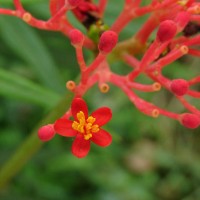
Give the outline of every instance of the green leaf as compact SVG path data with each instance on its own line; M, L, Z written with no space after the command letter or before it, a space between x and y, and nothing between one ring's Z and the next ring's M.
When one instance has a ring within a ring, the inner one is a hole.
M17 19L3 16L0 16L0 30L1 36L6 44L18 55L31 66L33 71L38 78L41 83L50 88L56 91L63 92L65 88L64 85L65 85L64 81L57 68L51 56L46 48L43 43L34 31L33 29L32 29L24 23Z
M36 0L32 1L28 0L21 0L22 5L24 3L28 4L37 3L45 2L47 0ZM1 3L4 4L13 4L13 0L1 0Z
M18 99L28 102L37 104L45 107L50 108L57 104L60 99L60 95L54 92L40 86L22 77L2 69L0 69L0 95L11 98Z
M71 94L67 94L67 95L63 97L51 112L34 128L32 132L25 140L8 160L1 168L0 166L0 190L4 188L9 182L24 166L32 157L42 146L43 143L39 140L38 135L37 137L38 128L46 124L52 123L66 111L66 109L69 109L73 95Z

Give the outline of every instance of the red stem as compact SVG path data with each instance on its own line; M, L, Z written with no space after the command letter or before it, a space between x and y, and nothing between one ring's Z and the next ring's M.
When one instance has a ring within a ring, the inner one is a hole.
M13 0L16 10L21 11L19 12L24 12L24 9L20 1L21 0Z

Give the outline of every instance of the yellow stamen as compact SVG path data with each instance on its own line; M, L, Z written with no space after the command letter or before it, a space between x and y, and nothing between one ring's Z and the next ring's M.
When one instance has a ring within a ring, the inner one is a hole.
M91 129L93 131L91 132L95 132L94 133L99 131L99 126L97 125L93 125Z
M92 136L92 134L86 134L88 135L84 135L84 139L87 140L89 140Z
M85 120L85 116L83 112L81 111L77 113L77 117L78 121L74 121L72 124L72 128L82 134L83 134L83 136L85 140L89 140L92 136L92 133L97 133L100 129L99 130L99 125L93 123L96 121L96 118L95 118L91 116L90 116L86 119Z
M78 131L82 133L84 133L84 126L75 121L74 121L72 125L72 127L73 129Z
M81 126L82 124L84 127L85 121L85 116L83 112L81 110L78 114L77 112L77 117Z
M86 130L90 130L92 128L92 124L91 123L87 123L85 126Z
M96 119L94 117L90 116L89 116L87 120L87 122L93 124L94 123Z

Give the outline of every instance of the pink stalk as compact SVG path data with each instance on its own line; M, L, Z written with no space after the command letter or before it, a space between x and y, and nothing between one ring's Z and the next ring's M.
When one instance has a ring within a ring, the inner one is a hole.
M165 67L169 64L175 61L184 55L188 52L188 50L187 46L181 46L180 48L173 50L164 57L159 59L159 60L150 66L148 68L146 71L149 72L151 71L152 73L154 70L158 70L159 71Z
M75 97L79 97L79 98L83 96L96 82L97 84L98 79L98 75L96 74L94 74L89 77L87 77L86 82L81 81L77 87L76 88L74 92L75 96Z
M35 27L39 29L48 30L58 31L60 30L60 26L57 24L51 24L45 21L41 20L39 20L33 17L30 13L26 12L25 12L20 16L18 16L24 20L22 21L24 21L31 26Z
M9 15L16 16L16 11L8 9L0 8L0 14Z
M158 117L159 113L159 111L156 106L147 102L136 96L134 92L126 85L124 83L124 77L119 76L117 75L111 74L110 81L117 86L120 87L133 103L137 108L139 110L145 114L154 117Z
M19 12L24 12L24 9L20 1L21 0L13 0L16 10L21 11Z
M200 45L200 35L197 35L191 38L186 38L188 39L184 42L183 43L184 45L189 46L196 45Z
M76 54L77 60L81 71L82 73L85 69L86 71L86 64L83 56L82 45L81 47L77 47L76 50Z
M200 98L200 92L195 91L191 90L189 90L187 94L195 98Z
M153 7L150 5L146 6L140 8L136 8L134 12L137 17L142 16L153 11Z
M128 64L130 66L134 68L137 68L138 67L140 63L138 59L135 58L135 57L128 54L124 54L123 57L124 62Z
M100 64L101 63L103 62L106 57L106 55L101 53L98 54L98 55L90 66L87 68L86 73L90 73L96 69L97 69L97 68Z
M157 82L150 85L146 85L134 82L128 82L127 85L132 88L140 91L147 92L154 92L160 90L161 86L158 82L157 84Z
M125 0L125 4L128 5L132 3L132 0Z
M106 56L103 54L99 53L98 55L91 65L82 72L82 77L81 79L82 83L86 84L84 83L86 83L89 76L91 72L97 69L101 62L103 62L103 60L104 60Z
M98 4L100 17L101 15L102 17L105 11L106 5L107 7L108 0L99 0L99 4Z
M199 83L200 83L200 76L198 76L188 81L189 85L193 85Z
M200 57L200 51L195 49L189 49L188 54L195 56Z
M135 38L139 40L142 44L145 44L148 38L152 32L157 26L159 22L158 14L156 13L154 14L152 14L142 26L138 32L136 33Z
M168 50L169 50L171 49L168 49L172 47L169 47L169 43L167 42L160 44L159 49L158 47L154 53L154 60L152 61L159 59L159 57L162 57L162 54L166 52L166 54Z
M111 77L110 81L114 84L119 87L126 93L129 98L138 109L142 112L147 115L149 115L153 117L157 117L160 113L161 114L170 118L178 120L179 118L179 114L178 114L161 109L152 104L149 103L143 100L138 97L129 89L127 87L124 83L124 81L123 77L112 74Z
M170 112L166 110L160 109L159 107L159 111L161 115L168 117L172 119L179 120L180 114L175 114L177 113Z
M128 74L130 80L134 80L141 72L143 72L149 63L154 60L154 53L159 46L161 44L155 40L151 45L147 51L146 52L142 59L138 69L133 70L129 75Z
M64 16L68 9L66 6L64 6L51 18L50 18L49 22L51 22L51 23L56 21L60 19L60 18Z
M178 100L183 104L183 106L191 112L195 114L200 116L200 112L197 108L186 101L185 98L181 97L178 97L177 95Z
M65 0L50 0L49 3L49 8L52 16L53 16L57 13L60 8L64 6L65 2Z
M114 23L111 27L110 30L111 30L119 34L128 23L136 17L130 7L126 8L121 12L121 13Z
M131 1L134 2L130 5L134 8L139 7L139 6L141 2L141 0L135 0Z
M155 81L159 83L168 90L170 90L170 84L171 82L168 78L164 77L158 70L158 74L153 72L154 73L148 73L149 76Z

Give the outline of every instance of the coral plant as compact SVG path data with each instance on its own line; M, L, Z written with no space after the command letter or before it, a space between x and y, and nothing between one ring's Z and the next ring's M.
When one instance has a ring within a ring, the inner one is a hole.
M57 133L63 136L76 136L72 149L73 154L79 157L83 157L88 153L90 140L102 146L106 146L110 144L111 140L111 136L99 127L111 119L111 111L107 108L102 108L88 116L86 105L82 98L89 89L97 83L100 91L106 94L109 90L109 84L113 84L122 90L137 109L145 114L155 118L161 115L171 118L178 121L184 126L192 129L197 128L200 124L200 110L191 104L185 97L200 98L200 92L191 88L200 82L200 76L198 75L187 81L181 77L174 79L170 79L163 74L163 69L180 58L186 55L190 55L196 57L200 57L199 43L200 45L200 36L197 34L200 29L200 2L193 0L151 0L148 5L142 5L142 0L124 0L124 6L121 12L113 24L109 27L105 25L106 21L104 15L108 1L106 0L99 0L97 4L91 0L49 0L49 6L51 15L49 19L45 21L35 18L31 13L27 12L19 0L12 0L16 9L0 8L0 14L11 15L20 18L29 25L39 29L61 32L69 39L75 50L76 54L77 62L80 68L80 80L77 84L72 80L68 80L66 84L66 88L74 93L74 99L71 106L62 117L53 124L46 125L41 128L38 133L41 140L46 141L51 139ZM158 93L162 89L168 90L185 108L185 113L177 113L169 111L143 99L135 91ZM130 38L122 41L117 38L126 26L136 19L147 14L149 15L148 19L144 22L138 31ZM122 75L112 71L110 60L120 60L132 69L127 74ZM79 30L70 22L70 18L66 14L71 11L77 19L88 30L86 35ZM83 53L85 47L95 54L95 59L87 66ZM141 74L146 76L151 80L151 84L139 83L138 78ZM76 121L69 120L72 115ZM100 120L104 117L104 121Z

